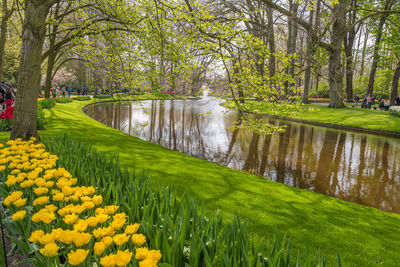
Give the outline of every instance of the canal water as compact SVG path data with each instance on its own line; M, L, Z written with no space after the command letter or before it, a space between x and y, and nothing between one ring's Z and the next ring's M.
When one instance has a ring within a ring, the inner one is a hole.
M278 182L376 208L386 211L400 213L400 139L357 133L270 119L269 122L278 125L287 125L286 132L263 136L258 135L246 129L232 129L233 125L238 122L239 116L237 112L227 110L220 105L220 101L214 98L208 97L201 100L151 100L126 104L122 103L104 103L91 106L85 111L92 118L109 126L150 142L228 167L256 174Z

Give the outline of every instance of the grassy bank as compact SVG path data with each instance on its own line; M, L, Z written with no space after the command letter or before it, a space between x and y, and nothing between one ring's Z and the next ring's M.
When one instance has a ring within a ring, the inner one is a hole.
M147 142L110 128L87 117L80 109L89 102L74 102L66 104L58 104L47 112L48 124L45 131L40 131L41 136L51 136L70 132L72 136L84 138L99 151L110 155L119 152L120 166L149 172L155 182L169 185L179 193L189 192L205 205L209 213L221 210L227 222L235 214L248 221L249 228L259 243L263 245L263 239L269 237L277 225L280 232L289 232L292 237L292 242L297 248L307 245L311 252L316 254L319 248L321 254L327 255L331 265L336 263L337 250L341 251L344 266L396 266L400 260L398 249L400 245L400 216L383 212L378 210L338 200L333 198L273 182L185 155ZM9 134L1 133L1 138L8 138Z
M251 111L256 111L257 113L275 115L308 121L338 125L343 126L356 127L371 130L376 130L394 132L400 132L400 118L390 115L389 112L377 110L356 108L346 108L334 109L330 108L326 105L308 104L302 106L300 114L293 114L287 113L277 114L271 105L265 102L259 101L246 101L246 108ZM226 107L233 108L235 107L233 102L224 104Z

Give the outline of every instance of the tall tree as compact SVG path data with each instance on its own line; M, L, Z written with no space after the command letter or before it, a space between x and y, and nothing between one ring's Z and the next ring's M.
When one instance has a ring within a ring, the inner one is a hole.
M21 138L25 141L31 137L38 137L36 122L37 104L37 93L40 87L41 71L41 59L42 51L46 30L46 18L52 5L60 0L25 0L24 13L24 20L22 32L22 41L20 65L18 77L18 91L15 100L14 116L11 134L11 139Z
M392 83L391 92L391 98L390 103L391 105L395 105L395 101L398 96L398 87L400 75L400 59L398 59L398 60L394 74Z
M2 15L0 29L0 80L2 80L3 74L3 70L5 54L5 47L7 36L8 21L12 15L12 14L14 10L14 3L12 3L10 10L8 7L8 0L2 0Z
M346 56L345 60L345 66L346 88L346 98L348 103L353 102L353 74L354 70L353 63L353 51L354 43L356 36L361 24L360 23L357 27L353 27L347 32L344 40L345 56ZM347 17L347 25L351 25L356 22L359 7L356 0L351 0L350 4L350 8Z
M346 33L346 26L345 17L347 0L339 0L337 4L333 8L333 18L331 38L330 46L329 63L329 85L330 89L329 92L329 96L330 100L329 107L336 108L344 107L344 104L342 98L343 79L342 66L341 54L343 41L345 37Z
M389 12L391 9L396 0L385 0L384 9L385 12L383 12L379 19L379 21L378 25L376 29L376 35L374 47L373 59L371 69L370 71L368 84L367 91L367 95L372 96L374 87L375 77L378 65L379 59L379 55L381 40L382 40L383 30L387 19L390 13Z

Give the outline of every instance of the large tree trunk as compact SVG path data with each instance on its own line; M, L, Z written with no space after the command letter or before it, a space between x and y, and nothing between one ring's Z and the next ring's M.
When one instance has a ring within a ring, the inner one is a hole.
M25 141L31 137L38 137L36 122L37 106L37 93L40 87L41 69L41 57L43 44L45 36L46 28L45 22L49 9L54 2L49 0L25 0L25 15L22 33L22 39L21 56L18 79L18 89L15 101L14 118L11 133L11 139L21 138Z
M380 45L383 32L383 28L387 19L390 13L386 12L384 13L383 13L379 21L379 23L377 29L377 35L375 41L374 49L373 60L370 72L368 86L367 91L367 95L372 96L374 87L375 76L378 65ZM390 10L392 6L392 1L394 0L386 0L386 4L385 5L384 10Z
M395 100L398 95L398 86L400 75L400 59L397 64L397 66L394 75L392 83L391 94L391 102L390 100L391 105L395 105Z
M331 45L331 49L329 52L329 96L330 98L329 107L334 108L340 108L345 107L342 98L343 76L342 69L341 50L344 38L346 34L345 28L346 26L345 20L346 4L346 0L340 0L338 4L333 7L333 15L335 19L332 25Z
M7 1L8 0L3 0L2 15L1 23L0 28L1 33L0 34L0 80L2 80L3 74L4 59L5 53L5 46L7 35L7 23L12 14L12 10L8 10Z

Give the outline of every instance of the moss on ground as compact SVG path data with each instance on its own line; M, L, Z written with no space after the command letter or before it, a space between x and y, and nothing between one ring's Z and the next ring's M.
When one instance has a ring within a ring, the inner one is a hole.
M169 185L180 194L187 192L196 197L199 202L204 204L209 213L221 210L225 218L229 219L235 214L239 214L242 219L247 220L251 232L260 246L270 237L276 225L281 233L288 232L296 249L307 247L315 255L319 249L321 254L327 255L330 265L335 265L337 252L339 249L345 266L397 266L400 261L399 249L400 245L400 215L387 213L371 208L339 200L334 198L284 185L186 155L133 137L106 126L86 116L82 111L82 107L90 101L57 105L47 112L48 124L45 131L40 131L40 135L44 137L59 135L67 132L84 139L98 150L110 155L118 152L121 166L138 171L148 171L155 183ZM323 110L331 117L337 111ZM9 133L1 133L0 138L8 139Z

